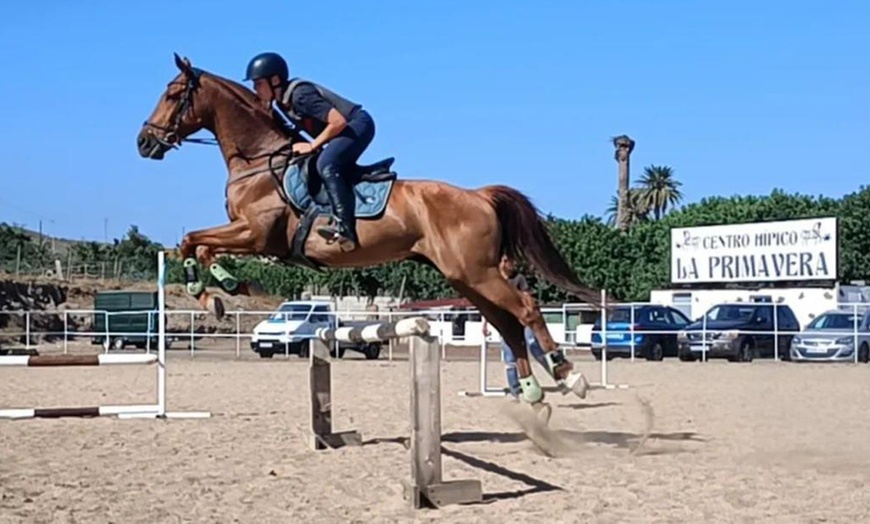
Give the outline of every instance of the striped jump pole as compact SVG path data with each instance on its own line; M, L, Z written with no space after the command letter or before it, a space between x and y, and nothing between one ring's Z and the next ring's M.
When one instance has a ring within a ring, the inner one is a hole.
M152 364L158 361L158 355L139 355L96 354L92 355L32 355L10 356L0 356L0 367L9 366L38 367L90 366L117 365L135 365Z
M157 404L141 405L99 406L80 407L0 409L0 419L60 418L65 417L99 417L106 416L122 418L155 418L168 419L207 418L211 417L211 412L167 412L166 407L167 391L166 385L165 288L166 262L165 253L161 251L158 255L158 355L148 354L121 355L117 354L72 355L0 356L0 367L58 367L81 366L126 365L144 365L157 364Z
M440 377L441 351L436 337L431 336L429 323L422 316L391 322L381 322L361 327L342 327L335 329L319 329L309 351L309 384L311 396L311 445L316 450L361 445L362 439L357 431L332 432L331 362L329 346L336 342L386 342L400 338L410 338L410 360L411 398L410 405L411 427L410 449L411 453L411 481L404 484L404 493L412 508L437 507L453 504L464 504L482 501L482 489L480 480L465 480L443 481L441 459L441 406Z

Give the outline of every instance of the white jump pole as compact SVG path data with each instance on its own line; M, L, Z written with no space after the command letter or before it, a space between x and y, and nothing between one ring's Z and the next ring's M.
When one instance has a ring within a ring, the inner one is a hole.
M607 390L622 389L627 389L630 387L626 384L608 384L607 367L607 318L606 305L607 303L606 290L602 288L601 293L601 341L602 345L600 370L601 368L601 382L597 384L590 384L590 389L603 389Z
M159 328L158 339L159 343L157 356L149 354L139 355L118 355L109 353L92 355L17 355L0 357L0 366L47 367L124 365L142 365L157 364L157 403L153 405L127 405L89 406L54 408L32 408L0 409L0 419L16 419L113 416L120 418L173 418L182 419L211 417L211 412L167 412L165 313L165 278L166 270L165 253L161 251L158 255L158 300Z
M484 336L480 348L480 355L479 362L480 366L479 381L479 391L460 391L458 395L466 397L503 397L507 395L507 388L490 388L487 384L487 368L488 364L487 359L488 341L486 336Z
M155 410L136 413L130 413L118 414L119 418L149 418L178 419L211 418L211 412L167 412L166 350L166 313L165 296L166 268L165 253L161 250L158 254L158 326L157 387L157 402Z

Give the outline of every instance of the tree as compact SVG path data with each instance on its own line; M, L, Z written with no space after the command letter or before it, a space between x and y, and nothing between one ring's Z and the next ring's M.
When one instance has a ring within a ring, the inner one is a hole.
M651 213L657 221L667 213L668 209L674 207L681 201L683 196L679 189L682 184L674 178L672 168L668 166L649 165L644 169L644 173L638 182L639 196L639 207Z
M37 242L35 238L16 225L11 226L0 222L0 269L14 270L18 268L19 260L23 267L34 269L48 267L51 257L46 244Z
M617 228L621 231L627 231L630 226L629 199L630 161L630 157L636 142L626 135L621 135L611 139L615 149L614 157L618 164L618 195Z
M634 224L648 220L648 211L643 202L641 192L638 188L630 188L628 192L627 204L628 222L629 227ZM606 223L611 226L616 225L618 220L619 200L618 195L614 195L611 199L611 203L606 212Z

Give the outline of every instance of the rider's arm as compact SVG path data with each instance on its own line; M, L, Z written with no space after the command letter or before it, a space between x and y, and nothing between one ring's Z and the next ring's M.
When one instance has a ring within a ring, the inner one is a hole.
M299 129L293 126L283 117L279 111L274 108L272 110L272 115L274 120L281 128L284 133L288 138L292 137L295 142L306 142L309 140L305 136L301 134L302 129Z
M312 149L317 149L342 132L347 123L345 119L335 108L331 108L327 115L327 125L317 138L316 137L312 143Z
M293 103L298 113L310 116L326 124L321 133L311 143L313 149L317 149L339 134L343 130L347 123L343 116L334 108L332 104L322 97L313 86L303 84L296 88L293 94Z

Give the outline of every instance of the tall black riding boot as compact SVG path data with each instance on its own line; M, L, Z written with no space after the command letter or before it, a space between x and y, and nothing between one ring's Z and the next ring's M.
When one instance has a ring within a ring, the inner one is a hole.
M338 241L344 250L352 250L356 248L358 243L355 228L355 201L352 189L346 181L341 178L340 174L330 170L321 174L322 181L331 202L338 223L319 228L316 232L329 241Z

